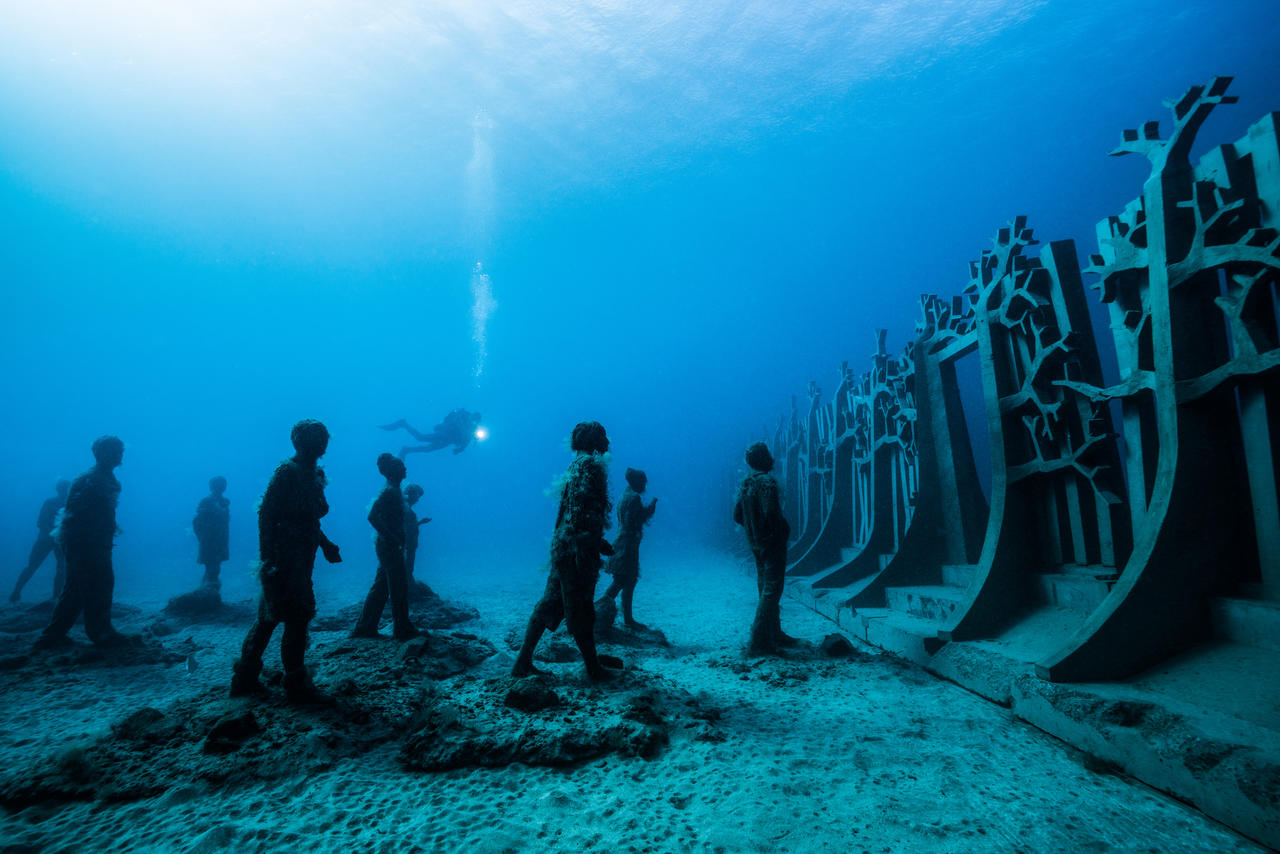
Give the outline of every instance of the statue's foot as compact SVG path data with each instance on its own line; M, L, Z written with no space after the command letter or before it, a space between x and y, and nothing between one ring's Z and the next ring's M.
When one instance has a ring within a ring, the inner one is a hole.
M546 676L546 671L534 666L531 662L525 663L517 661L513 666L511 672L511 676L518 678L522 678L534 676Z
M116 648L125 646L136 645L140 644L140 639L136 641L129 636L115 631L113 631L93 641L95 646L106 648Z
M776 643L765 641L752 641L748 645L745 651L746 657L768 657L777 656L779 653Z
M65 635L43 635L34 642L33 647L38 650L49 650L69 647L73 645L73 641Z
M597 684L612 682L617 679L619 674L617 670L597 665L597 667L587 669L587 674L588 678L592 683Z
M287 700L295 705L328 706L336 705L336 699L320 690L307 675L295 677L287 673L284 681Z
M230 697L244 697L263 696L269 693L257 677L243 676L235 673L232 678L229 693Z

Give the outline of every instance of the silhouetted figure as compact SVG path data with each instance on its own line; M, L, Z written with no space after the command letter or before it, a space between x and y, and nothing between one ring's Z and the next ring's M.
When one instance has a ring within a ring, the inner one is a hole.
M744 478L739 487L733 513L734 521L743 526L757 565L759 602L751 630L749 650L752 654L773 654L778 646L794 643L794 639L783 633L780 623L780 604L786 569L786 548L791 529L782 512L778 484L770 473L774 461L765 443L754 443L746 450L746 461L753 471Z
M378 566L373 584L366 598L362 613L352 633L353 637L376 638L379 620L390 597L394 638L402 641L411 639L422 634L411 622L409 617L405 546L406 542L405 513L405 500L400 487L406 475L405 462L391 454L383 453L377 459L378 470L387 480L373 504L367 518L376 531L375 548Z
M101 436L92 443L95 465L72 482L63 515L54 535L64 551L66 563L66 580L48 625L37 642L37 647L51 647L68 644L67 633L83 611L86 634L95 644L101 646L118 645L128 640L111 625L111 612L114 583L112 552L117 529L116 510L121 487L113 472L123 461L124 443L116 436Z
M242 646L241 657L235 662L231 688L232 697L264 692L258 677L263 667L262 656L277 625L283 623L282 656L287 697L297 702L321 702L327 699L314 686L304 664L308 626L316 611L312 577L316 549L320 548L330 564L342 561L338 547L321 531L320 520L330 510L324 496L325 477L317 462L327 449L329 434L323 423L306 418L293 426L290 437L297 454L277 466L263 495L259 508L260 576L262 590L257 617Z
M413 508L424 494L423 488L416 484L409 484L404 487L405 507L405 550L404 548L406 574L410 599L414 599L416 589L420 586L425 590L426 586L416 582L414 575L416 556L420 540L420 527L432 521L430 517L419 518Z
M10 603L20 602L21 592L25 585L49 555L53 553L56 566L52 598L58 599L65 582L65 555L52 534L60 512L66 504L70 482L60 478L55 484L55 496L49 498L44 501L39 512L36 524L38 532L37 537L31 549L27 563L20 575L10 596Z
M603 534L609 523L610 502L608 496L607 471L602 455L608 451L609 443L605 430L598 422L586 421L578 424L572 432L571 447L577 453L566 473L551 548L551 564L545 590L531 617L512 672L513 676L525 676L540 672L533 666L533 653L544 631L556 629L563 620L581 652L588 675L594 682L606 676L596 649L594 637L594 591L603 555L612 554L613 550ZM608 663L622 665L614 658Z
M391 431L403 428L424 445L414 446L406 446L401 449L399 456L403 458L409 454L419 452L433 452L449 446L454 446L453 454L461 454L476 438L476 433L481 421L481 413L471 413L464 409L456 409L447 414L441 422L435 426L430 433L424 433L416 429L403 419L387 425L381 425L380 429Z
M220 565L229 559L229 500L223 496L228 483L223 476L216 476L209 481L210 494L199 502L192 526L199 544L198 562L205 570L201 584L208 592L216 593L220 592Z
M625 625L634 629L645 629L644 625L634 619L632 609L634 590L639 577L639 548L644 528L656 511L657 498L645 505L641 498L647 486L647 475L641 470L628 468L625 477L628 484L619 503L617 512L620 530L613 544L614 553L605 570L614 577L599 603L613 600L621 591L621 607Z

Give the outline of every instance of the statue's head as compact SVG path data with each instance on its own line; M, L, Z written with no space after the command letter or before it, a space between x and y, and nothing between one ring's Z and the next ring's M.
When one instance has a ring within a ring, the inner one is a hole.
M55 484L55 492L60 497L66 497L69 491L70 481L64 478L57 480Z
M584 421L576 425L571 436L571 450L582 453L606 453L609 448L609 441L605 429L598 421Z
M404 462L399 458L393 454L384 452L377 459L377 467L379 472L389 480L396 481L402 481L406 474L406 468Z
M745 455L745 460L752 469L761 472L769 472L773 467L774 461L767 445L761 441L748 446Z
M423 496L424 492L423 488L414 482L405 486L403 491L407 502L412 505L418 501Z
M629 486L636 492L641 493L645 491L647 484L647 477L644 471L632 468L628 468L625 473L625 479Z
M219 496L223 494L227 487L227 481L225 477L221 476L215 476L209 480L209 488L212 493Z
M122 464L124 449L124 443L117 436L105 435L96 439L90 447L97 464L113 468Z
M292 443L299 456L315 461L325 453L330 437L326 427L319 420L309 419L303 419L294 424L291 430L290 437Z

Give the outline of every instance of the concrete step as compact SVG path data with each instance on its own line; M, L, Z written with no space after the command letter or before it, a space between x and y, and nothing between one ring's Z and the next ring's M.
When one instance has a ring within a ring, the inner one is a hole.
M886 609L865 608L843 613L838 624L851 634L873 645L899 656L921 664L927 662L944 644L937 636L940 625L936 622Z
M1262 600L1224 597L1211 600L1211 618L1215 633L1220 639L1244 645L1276 651L1280 651L1280 603Z
M1065 564L1060 568L1063 574L1096 578L1101 580L1114 581L1118 576L1118 570L1115 566L1097 565Z
M1088 613L1096 609L1110 592L1111 585L1108 581L1090 575L1089 574L1043 574L1039 576L1039 585L1047 602L1057 606Z
M975 577L977 570L977 565L942 565L942 577L944 585L965 588L969 587Z
M894 587L886 588L886 599L889 609L939 623L942 627L954 624L958 609L965 596L964 588L942 585L932 586Z

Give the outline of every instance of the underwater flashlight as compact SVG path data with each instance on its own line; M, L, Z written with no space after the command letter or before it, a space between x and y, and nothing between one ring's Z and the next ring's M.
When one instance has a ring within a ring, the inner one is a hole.
M477 440L480 441L486 440L489 434L487 428L483 427L478 427L475 431L474 435Z

